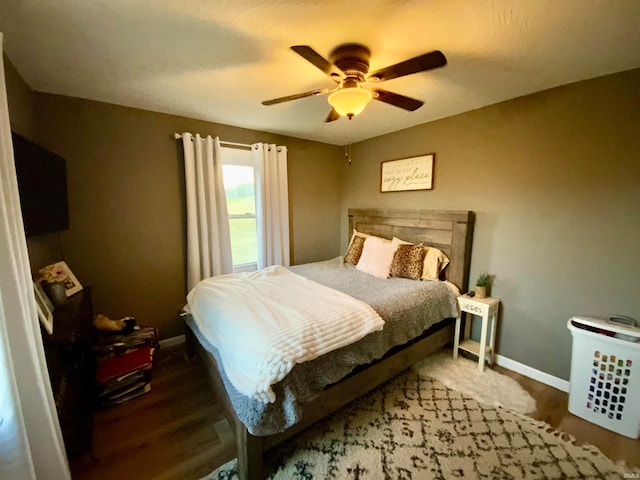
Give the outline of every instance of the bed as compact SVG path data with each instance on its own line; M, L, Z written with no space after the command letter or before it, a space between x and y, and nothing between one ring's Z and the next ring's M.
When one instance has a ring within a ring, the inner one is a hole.
M438 317L411 330L392 326L396 323L386 322L383 332L375 331L356 342L308 362L295 365L287 377L272 387L278 401L262 404L241 394L232 385L216 350L207 340L192 317L187 316L186 354L192 358L197 352L204 361L217 396L225 407L225 415L235 432L238 462L238 473L241 480L255 480L264 478L263 459L265 452L391 378L441 347L452 341L455 300L452 307L450 299L433 307L429 315ZM441 277L445 282L431 282L434 289L451 289L451 283L464 293L467 288L474 220L473 212L466 211L400 210L390 209L349 209L349 238L354 229L360 232L389 239L396 237L412 243L422 243L438 248L451 260ZM356 283L362 287L348 293L369 303L384 316L385 305L364 292L374 289L382 291L375 282L384 280L365 279L366 273L358 272L339 258L307 266L295 266L290 270L312 280L343 291L342 285L331 284L335 271L340 271L340 282ZM392 284L406 286L403 299L409 306L411 295L426 295L412 292L426 282L400 279ZM366 346L369 358L359 354ZM333 364L338 365L337 370L326 373ZM321 382L316 382L316 377L323 377Z

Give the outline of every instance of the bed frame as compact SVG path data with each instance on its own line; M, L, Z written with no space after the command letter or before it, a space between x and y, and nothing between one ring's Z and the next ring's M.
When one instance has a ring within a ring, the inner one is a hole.
M263 480L268 472L263 470L265 452L373 389L452 341L453 337L453 326L450 320L441 322L430 329L421 336L389 352L382 358L364 367L360 367L339 382L327 387L317 398L305 404L300 422L279 434L267 436L255 436L249 433L244 425L237 417L228 397L213 356L200 346L190 328L186 329L186 355L192 358L196 352L201 356L212 380L216 395L224 407L229 425L234 429L237 448L239 480ZM450 258L450 264L445 271L445 277L463 292L467 291L474 221L474 213L469 211L406 210L385 209L349 209L349 239L353 229L390 239L394 236L413 243L424 243L441 249Z

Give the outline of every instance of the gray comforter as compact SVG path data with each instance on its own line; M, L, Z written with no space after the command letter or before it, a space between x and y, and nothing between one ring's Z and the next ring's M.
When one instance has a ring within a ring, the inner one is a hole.
M431 326L446 318L456 317L456 293L443 281L417 281L399 278L381 279L359 271L349 264L345 264L340 256L331 260L289 267L293 272L324 285L346 293L371 305L386 322L382 331L370 334L358 342L322 356L314 360L296 365L286 378L273 387L277 399L275 403L265 404L247 397L237 392L222 370L221 375L230 399L238 417L253 435L268 435L282 432L299 421L301 411L300 404L314 398L328 385L335 383L351 372L356 366L366 364L381 357L393 346L400 345L418 336ZM204 348L215 356L219 367L221 363L216 350L201 334L192 319L188 315L187 322Z

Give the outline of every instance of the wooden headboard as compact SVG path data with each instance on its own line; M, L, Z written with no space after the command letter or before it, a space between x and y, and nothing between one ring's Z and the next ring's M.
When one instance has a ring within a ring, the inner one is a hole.
M433 246L443 251L450 258L450 263L444 272L445 278L457 286L463 293L467 291L470 264L474 222L475 217L473 212L469 211L416 210L390 209L348 209L349 223L349 240L354 229L358 231L390 239L394 236L406 241Z

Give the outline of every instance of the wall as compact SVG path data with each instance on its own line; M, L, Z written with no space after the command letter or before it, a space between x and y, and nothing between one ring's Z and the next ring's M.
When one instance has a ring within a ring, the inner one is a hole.
M471 270L471 282L484 270L496 276L492 292L503 300L497 343L497 353L563 379L569 379L571 338L565 324L572 315L607 316L615 312L640 318L640 296L637 291L640 260L637 250L640 233L640 97L636 92L640 81L640 68L549 90L355 144L352 148L353 164L344 168L342 213L351 207L373 207L472 210L477 212ZM380 161L436 152L434 190L421 192L379 193ZM346 248L347 222L343 213L342 248Z
M11 130L33 141L38 143L38 136L36 120L36 95L29 87L19 74L7 56L3 55L5 75ZM60 259L61 253L57 235L43 235L27 239L28 250L33 274L37 273L38 266L48 265Z
M340 163L343 158L341 148L319 143L80 99L37 93L37 127L41 144L67 159L69 190L70 229L61 235L65 258L81 283L94 286L94 310L115 319L131 314L141 323L158 327L162 338L183 334L183 323L175 316L185 302L185 253L184 228L185 218L181 143L173 138L173 132L188 132L217 135L223 140L242 143L267 142L288 146L292 262L299 263L330 258L339 254Z
M173 316L184 300L184 263L182 170L178 145L170 136L175 131L211 133L236 142L268 141L288 145L291 198L292 258L297 264L331 257L346 249L348 207L471 209L477 213L471 275L472 280L483 270L496 275L493 293L503 299L497 348L499 354L568 380L571 342L565 321L574 314L605 316L615 312L640 317L637 275L640 271L640 258L635 251L640 232L640 217L635 209L640 203L640 101L636 88L640 81L640 69L553 89L352 145L352 165L347 166L338 147L95 102L33 93L4 58L12 128L65 156L69 163L71 229L61 235L65 256L82 283L95 285L95 310L115 317L134 315L142 322L158 326L165 337L181 333L181 325ZM422 192L379 194L380 161L436 152L434 190ZM56 251L50 238L29 240L30 260L39 266ZM342 194L334 187L342 181ZM335 218L342 218L340 232Z
M11 129L17 133L32 140L36 140L35 101L35 95L28 86L19 74L7 56L3 54L3 58L5 74L5 80L9 110Z

